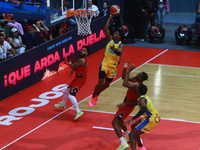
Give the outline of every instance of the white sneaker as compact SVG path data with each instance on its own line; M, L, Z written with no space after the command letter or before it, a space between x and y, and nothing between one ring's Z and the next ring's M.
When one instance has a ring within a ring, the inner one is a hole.
M54 107L59 108L64 108L65 110L66 106L66 105L61 104L61 102L59 103L54 105Z
M76 111L76 115L74 119L75 120L76 120L83 115L83 112L81 111L77 112Z

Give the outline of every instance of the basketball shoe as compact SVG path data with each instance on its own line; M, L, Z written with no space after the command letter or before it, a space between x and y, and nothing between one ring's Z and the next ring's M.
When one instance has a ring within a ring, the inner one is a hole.
M91 97L88 104L89 104L89 107L94 107L92 106L96 105L97 99L98 96L96 95L95 97L91 96Z
M129 148L129 146L126 142L124 145L120 145L117 149L118 150L124 150Z
M137 149L135 150L145 150L147 149L143 146L144 147L137 147Z
M98 100L98 96L100 95L96 95L95 98L94 102L93 103L95 106Z
M61 104L61 102L59 103L54 105L54 107L59 108L64 108L65 110L66 106L66 105Z
M83 112L81 111L77 112L76 111L76 115L74 119L75 120L76 120L83 115Z
M129 137L125 136L125 138L124 138L127 143L129 142Z

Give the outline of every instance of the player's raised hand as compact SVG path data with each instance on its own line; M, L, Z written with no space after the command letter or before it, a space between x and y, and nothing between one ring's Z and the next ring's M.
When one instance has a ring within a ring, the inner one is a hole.
M130 72L135 68L135 64L133 64L129 67L128 71Z
M127 60L124 65L124 67L125 69L129 67L129 62L130 64L129 60Z

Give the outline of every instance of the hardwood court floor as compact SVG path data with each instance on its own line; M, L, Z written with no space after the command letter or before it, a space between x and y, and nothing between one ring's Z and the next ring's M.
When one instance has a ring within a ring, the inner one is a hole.
M146 71L149 76L149 80L145 82L149 89L148 94L151 98L156 106L162 118L158 126L151 132L142 136L145 145L147 150L184 150L191 149L200 150L199 138L200 132L200 111L199 99L200 79L199 75L200 69L200 52L181 51L147 48L130 47L126 46L124 50L120 65L118 67L118 78L116 78L110 87L100 94L97 105L89 109L88 102L94 87L97 83L98 78L98 69L103 53L103 49L89 56L89 66L88 79L86 84L79 92L77 96L79 102L79 107L84 111L84 115L76 121L73 121L75 110L70 108L72 106L69 100L67 102L67 109L58 109L54 108L54 104L62 100L62 87L70 82L74 76L68 77L70 70L69 68L62 71L12 96L0 102L0 150L66 150L64 149L73 150L115 150L119 145L119 141L112 128L111 122L116 111L115 105L122 102L126 93L126 88L122 87L121 72L125 61L129 59L131 63L135 63L136 67L131 74L135 75L140 71ZM2 125L1 123L5 121L7 116L11 117L15 117L16 120L8 121L11 125ZM131 115L134 115L138 110L137 106Z

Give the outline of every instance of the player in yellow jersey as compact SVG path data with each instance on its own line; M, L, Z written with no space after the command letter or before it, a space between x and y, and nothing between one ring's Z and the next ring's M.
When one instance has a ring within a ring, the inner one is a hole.
M124 46L121 41L121 39L123 35L122 31L119 29L114 32L113 36L111 36L109 29L108 30L110 22L113 17L114 16L110 15L104 27L104 31L108 42L105 49L104 56L101 63L99 73L99 80L97 85L95 86L93 94L90 99L89 104L90 107L93 107L97 102L97 98L102 91L109 87L109 86L113 79L114 78L117 76L117 65L118 65L120 61L120 57L122 54Z
M138 143L138 147L137 150L146 150L146 149L140 139L140 135L144 133L149 133L152 129L156 127L160 121L160 117L158 112L151 100L146 93L147 93L147 87L143 84L141 84L135 89L138 95L138 104L140 109L136 115L131 119L124 123L127 124L128 124L142 115L144 116L144 118L137 121L133 124L131 126L132 130L129 135L131 148L132 150L136 150L136 142ZM123 82L124 85L131 87L133 86L133 83L132 83L128 81L130 73L130 72L134 67L135 66L131 65L127 73Z

